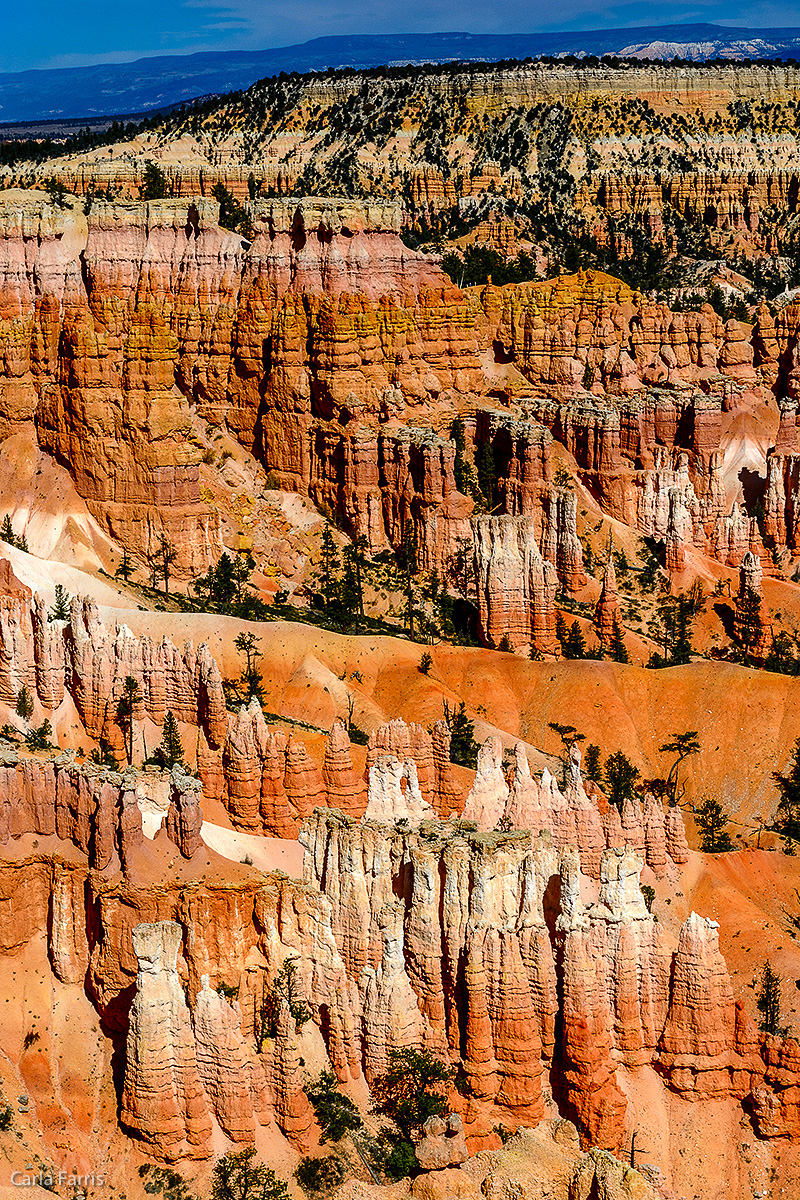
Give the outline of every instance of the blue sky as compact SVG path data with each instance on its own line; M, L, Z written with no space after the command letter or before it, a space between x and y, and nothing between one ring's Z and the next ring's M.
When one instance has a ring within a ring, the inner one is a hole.
M17 71L33 68L86 65L104 61L125 61L157 54L229 49L252 49L287 45L324 35L450 31L493 33L531 32L546 29L591 29L642 24L706 21L754 27L800 25L800 12L796 5L760 0L750 4L713 0L705 4L667 0L656 7L651 3L606 3L594 0L560 0L559 4L496 0L490 7L482 0L408 0L400 6L393 0L296 0L295 4L280 0L82 0L68 5L62 0L3 0L2 36L0 40L0 71Z

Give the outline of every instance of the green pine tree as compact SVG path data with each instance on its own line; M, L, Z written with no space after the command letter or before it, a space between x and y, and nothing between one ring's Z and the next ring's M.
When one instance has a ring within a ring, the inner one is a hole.
M117 721L123 733L126 755L128 764L132 764L135 720L136 710L142 699L138 682L133 676L127 676L124 681L122 693L117 704Z
M145 166L143 183L140 187L141 200L146 201L165 198L167 194L167 181L166 176L162 169L153 161L147 161Z
M586 749L582 765L582 772L584 777L588 780L599 784L602 778L601 757L600 748L594 744L589 744Z
M562 650L565 658L569 659L578 660L586 658L586 643L580 625L576 619L566 632L562 644Z
M161 742L154 755L156 762L169 771L176 765L184 765L184 753L178 725L172 711L170 709L166 714L162 727L162 737Z
M740 639L740 643L744 652L744 661L747 663L762 634L763 624L761 614L762 597L754 590L747 588L742 596L737 599L736 608Z
M702 803L695 811L695 819L700 836L701 848L705 853L723 853L731 851L734 847L727 829L728 818L719 802L710 798Z
M640 776L639 769L635 767L623 752L619 751L607 758L604 771L605 791L609 800L621 813L625 800L633 798L636 783Z
M54 605L48 614L48 621L68 621L70 618L70 598L69 594L64 586L56 583L55 588Z
M477 483L473 466L466 458L465 426L463 420L457 417L451 428L451 438L455 445L454 470L454 478L457 490L464 495L475 497L477 489Z
M6 514L3 520L0 530L0 537L3 541L12 546L16 546L16 537L14 533L10 515Z
M322 533L321 544L321 555L319 575L320 589L323 596L325 608L330 609L336 601L340 584L341 563L337 547L330 524L326 522Z
M773 778L777 787L780 797L773 821L773 827L781 836L784 842L784 849L789 853L794 853L795 842L800 841L800 737L795 741L792 758L785 774L774 773Z
M450 758L453 763L474 769L476 768L479 748L474 736L474 724L467 715L465 709L465 704L462 700L458 707L451 709L444 700L444 715L449 728L451 737L450 750Z
M494 451L491 441L487 439L480 446L477 457L477 472L478 486L488 509L494 508L497 502L497 472Z
M132 561L131 557L126 549L123 549L123 557L115 572L115 576L123 579L127 583L132 575L136 573L136 568Z
M30 692L27 686L23 684L18 693L16 705L16 713L24 720L28 722L32 716L34 711L34 703Z
M761 1031L776 1036L784 1036L787 1031L781 1027L781 977L773 970L769 958L763 966L756 998L757 1008L760 1014L759 1027Z
M235 640L234 645L245 656L246 662L239 679L238 684L246 703L254 697L263 705L263 677L257 665L262 656L258 646L260 638L250 632L241 632Z
M612 641L609 653L613 661L624 664L629 663L630 659L624 640L624 630L618 616L615 621Z

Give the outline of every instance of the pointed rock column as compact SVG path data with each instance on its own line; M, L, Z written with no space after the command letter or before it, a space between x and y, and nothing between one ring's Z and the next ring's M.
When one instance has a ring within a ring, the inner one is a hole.
M369 769L368 800L363 820L379 822L391 826L401 819L417 826L422 820L436 819L436 812L424 799L419 787L415 762L411 757L402 762L389 754L375 760Z
M211 1122L207 1102L198 1071L192 1027L176 965L182 934L181 927L173 922L163 921L152 924L138 924L132 931L133 946L138 962L137 989L130 1015L125 1076L121 1107L121 1121L141 1136L158 1156L170 1161L186 1158L208 1157Z
M735 1064L734 1052L736 1021L732 985L725 961L719 950L718 927L716 922L691 913L681 928L678 947L675 955L669 1012L659 1047L659 1064L668 1076L672 1087L689 1098L731 1095L732 1087L731 1070Z
M460 812L463 806L463 793L454 779L450 757L451 734L447 722L440 718L433 726L432 743L435 777L435 790L432 802L440 816L445 820L454 812Z
M563 1076L566 1101L585 1142L611 1151L618 1149L623 1139L627 1102L616 1080L616 1065L613 1058L612 1018L605 983L605 964L597 958L590 941L589 923L580 901L580 868L576 850L569 848L562 854L562 910L556 924L562 980L563 1033L559 1063Z
M738 645L745 648L750 658L763 660L769 651L771 640L771 627L764 619L764 615L760 608L763 597L761 559L749 549L743 556L739 570L740 575L739 590L736 598L733 625L733 636Z
M622 617L618 598L616 576L612 554L610 550L604 573L601 594L595 612L594 623L598 638L602 647L608 649L613 646L617 629L622 627Z
M303 1087L303 1074L295 1020L291 1013L288 1002L283 1000L279 1009L272 1070L272 1084L276 1121L288 1139L301 1151L307 1151L311 1141L311 1129L314 1119L313 1112Z
M515 746L515 772L504 815L505 820L512 829L529 829L535 837L542 830L553 832L552 814L549 808L542 803L539 788L530 771L530 767L524 745L519 741Z
M671 953L667 946L662 927L648 911L640 887L642 859L633 849L614 848L603 852L600 871L601 890L598 901L588 912L591 928L591 939L597 959L605 964L606 991L613 1015L614 1045L628 1067L648 1064L652 1061L667 1014Z
M167 817L167 833L169 838L179 849L184 858L190 859L203 844L201 833L203 818L200 802L202 798L202 784L199 780L185 772L179 765L172 770L171 791L171 799Z
M351 755L351 744L347 729L343 721L337 718L332 727L328 741L323 767L323 779L326 791L328 807L338 809L347 815L359 819L365 812L367 800L363 783L354 770Z
M480 749L478 755L476 776L464 806L463 819L477 822L479 829L488 831L495 829L505 810L508 801L509 791L502 768L503 747L500 738L488 738Z
M680 573L685 567L685 545L687 533L691 528L691 521L684 504L680 488L671 488L669 494L669 512L665 543L665 563L668 573Z
M268 1120L268 1107L266 1083L261 1065L255 1055L250 1053L242 1035L238 1013L218 993L210 988L208 975L203 975L192 1015L198 1068L205 1092L213 1107L218 1121L227 1136L234 1142L253 1142L255 1137L255 1113Z
M683 814L680 808L676 805L667 809L664 822L667 853L676 865L683 865L688 861L690 853L687 839Z
M316 806L324 802L325 791L321 772L312 761L303 742L290 737L287 745L284 781L284 788L291 808L300 820L310 814Z

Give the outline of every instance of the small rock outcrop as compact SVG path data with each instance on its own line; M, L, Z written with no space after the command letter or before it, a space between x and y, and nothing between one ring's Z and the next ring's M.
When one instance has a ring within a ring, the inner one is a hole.
M415 1146L415 1152L420 1168L424 1171L442 1170L452 1166L457 1166L470 1156L464 1136L463 1121L457 1113L451 1113L446 1117L432 1116L425 1121L422 1131L422 1136Z

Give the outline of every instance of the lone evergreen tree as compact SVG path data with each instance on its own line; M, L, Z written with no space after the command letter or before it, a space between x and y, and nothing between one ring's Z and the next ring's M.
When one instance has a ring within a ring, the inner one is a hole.
M394 1122L402 1135L409 1143L430 1116L443 1114L448 1111L446 1094L455 1074L454 1070L436 1057L432 1051L410 1047L389 1050L389 1063L387 1072L374 1081L371 1090L379 1111Z
M249 550L237 552L231 563L231 575L237 602L242 603L244 588L248 583L256 565L255 561Z
M28 722L32 716L34 711L34 703L30 691L24 683L18 692L16 706L16 713L24 720Z
M666 782L666 790L671 808L677 803L677 774L682 760L686 757L700 752L700 744L697 731L686 731L682 733L673 733L671 740L659 747L659 752L673 754L677 756L670 769Z
M326 523L322 533L321 544L320 579L320 586L326 609L330 609L333 605L336 598L340 582L340 573L341 567L339 555L335 540L330 525Z
M491 441L487 439L480 446L477 457L477 472L478 486L488 509L493 509L496 503L497 474L494 451Z
M418 571L416 539L410 521L405 527L402 546L397 556L399 565L403 573L405 582L404 587L406 602L405 624L410 637L414 639L415 606L414 587L414 577Z
M117 721L123 733L126 755L128 764L132 763L133 757L134 725L136 708L141 701L141 695L137 680L131 676L127 676L124 681L122 694L117 702Z
M465 704L462 700L457 708L450 709L445 699L444 703L444 716L450 730L451 737L450 750L450 758L453 763L474 769L477 765L478 745L474 737L474 724L467 715L465 709Z
M629 654L625 645L624 636L624 631L618 616L615 620L611 645L609 651L611 659L616 662L624 664L629 663Z
M451 428L451 437L455 445L454 468L454 478L457 490L464 495L474 497L477 487L474 469L472 465L465 457L466 442L465 437L465 428L463 420L457 417Z
M0 538L8 544L12 546L16 546L16 538L14 533L10 515L5 514L0 531Z
M340 598L345 623L354 625L357 631L364 616L363 573L366 540L362 536L356 543L346 546L343 553L344 569L340 590Z
M146 201L165 198L167 194L167 180L164 172L155 162L148 160L145 166L143 183L140 187L141 199Z
M761 614L762 597L756 591L750 588L746 588L743 595L738 598L736 608L740 634L740 640L744 655L745 665L750 659L753 651L761 637L763 625Z
M756 1000L756 1004L760 1015L759 1026L760 1030L766 1033L778 1036L785 1035L786 1030L781 1028L781 978L773 969L768 958L762 969Z
M565 658L569 659L578 660L586 658L586 643L580 625L576 619L569 628L565 631L562 643L562 650Z
M115 576L121 578L127 583L132 575L136 573L136 568L127 549L123 549L123 557L115 572Z
M246 702L254 697L263 704L263 678L257 667L257 662L262 656L258 646L260 638L249 632L242 632L236 638L234 644L237 649L246 656L246 664L240 676L239 685L243 691Z
M56 583L55 588L54 605L48 614L48 621L67 621L70 617L70 597L64 586Z
M43 750L51 747L50 739L52 735L52 727L49 719L46 719L38 728L30 728L25 735L25 740L28 747L33 750Z
M160 766L170 770L176 765L184 765L183 748L177 722L172 711L170 709L166 714L162 727L162 737L161 742L155 753L154 757Z
M157 587L160 561L158 551L147 551L145 555L150 575L150 586L155 591Z
M720 803L710 798L703 802L695 812L695 818L700 836L701 848L705 853L724 853L733 850L733 844L727 829L728 819Z
M695 609L691 597L682 593L676 598L673 627L674 637L672 649L672 662L676 665L682 665L690 662L692 652L691 637L695 614Z
M619 751L607 758L604 771L605 788L609 801L615 805L621 813L625 800L633 798L636 783L640 776L639 769L635 767L623 752Z
M169 595L169 582L171 571L171 566L173 562L177 557L177 550L165 535L162 534L159 541L159 545L156 554L163 575L165 595Z
M276 1177L275 1173L256 1158L256 1147L251 1145L239 1151L230 1151L216 1160L212 1174L211 1200L290 1200L287 1184Z
M792 759L785 774L774 773L773 778L780 794L780 798L775 814L773 827L781 836L784 842L784 848L789 854L794 853L794 845L800 838L800 737L795 741Z
M562 786L566 786L566 782L569 769L570 752L573 745L585 739L585 735L578 732L574 726L564 724L556 722L549 722L549 727L560 736L562 744Z
M582 765L583 774L586 779L592 782L599 784L602 778L601 759L601 755L600 748L594 744L589 744L586 749Z

